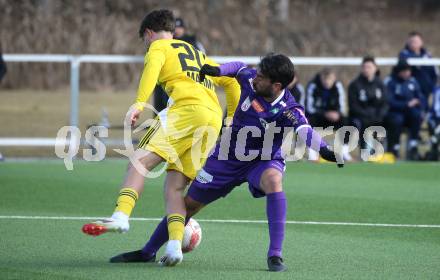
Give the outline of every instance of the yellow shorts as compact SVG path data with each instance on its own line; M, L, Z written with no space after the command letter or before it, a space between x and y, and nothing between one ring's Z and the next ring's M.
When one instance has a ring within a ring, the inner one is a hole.
M211 149L214 147L222 125L222 116L220 112L214 111L202 105L186 105L177 107L169 107L159 113L158 121L148 129L145 135L140 142L139 147L157 154L165 160L168 164L167 170L177 170L192 180L194 179L197 173L203 166Z

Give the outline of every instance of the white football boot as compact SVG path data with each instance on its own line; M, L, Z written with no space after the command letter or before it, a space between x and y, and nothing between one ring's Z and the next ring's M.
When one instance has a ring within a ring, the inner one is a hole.
M84 225L82 229L84 233L89 235L96 236L109 232L118 233L125 233L129 231L129 227L128 216L121 212L115 212L111 218L98 220L94 222Z
M174 266L177 264L181 263L183 259L182 246L182 245L180 240L169 240L166 246L165 253L165 255L160 259L159 264L163 266Z

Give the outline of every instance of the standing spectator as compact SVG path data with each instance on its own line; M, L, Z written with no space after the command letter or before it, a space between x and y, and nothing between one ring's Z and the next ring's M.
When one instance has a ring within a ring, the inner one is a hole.
M348 89L349 118L350 122L359 130L360 148L367 148L363 136L365 129L371 126L376 126L383 125L383 121L388 109L388 105L386 97L386 91L383 83L380 78L380 74L374 58L368 56L363 58L360 75L351 82Z
M418 160L418 153L417 149L419 133L422 120L423 101L424 97L421 91L419 84L415 78L411 77L411 66L405 61L399 61L397 65L393 68L391 76L387 78L385 82L387 89L388 103L390 108L386 119L388 134L388 148L397 158L400 148L400 136L404 127L408 127L409 131L408 154L407 158L411 160Z
M2 53L0 51L0 83L1 81L5 75L7 71L7 68L5 63L3 59Z
M186 27L184 22L182 18L177 18L175 23L175 27L174 38L180 40L184 41L192 45L197 49L205 53L206 52L204 47L197 39L196 35L190 35L186 33Z
M304 107L305 103L305 91L303 86L298 81L298 79L296 73L295 74L294 78L292 81L287 87L295 99L297 103L298 103Z
M411 69L412 76L416 79L420 86L421 90L425 97L425 100L429 100L429 97L435 88L438 77L438 69L434 66L412 66ZM424 44L422 36L419 32L414 31L410 32L405 46L399 54L399 60L406 60L409 58L431 58L430 53L424 48Z
M337 81L335 72L329 68L323 68L308 84L306 92L306 113L312 126L315 127L323 127L334 126L335 131L346 124L346 111L345 94L343 86L341 82ZM345 136L343 150L343 156L345 160L352 160L352 159L348 151L348 145L346 145L348 138ZM314 153L312 153L311 159L314 159Z
M437 161L439 158L439 154L438 147L440 139L440 86L438 86L434 92L433 97L433 101L431 109L429 113L428 120L428 125L431 136L431 150L428 155L428 159Z

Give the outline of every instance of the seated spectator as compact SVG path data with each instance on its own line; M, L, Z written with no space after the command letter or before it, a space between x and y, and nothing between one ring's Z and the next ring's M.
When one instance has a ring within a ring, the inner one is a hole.
M429 97L435 88L439 73L438 74L438 69L434 66L412 66L411 69L412 76L416 79L420 86L422 93L424 94L425 100L429 100ZM430 53L424 48L424 44L423 39L421 34L416 31L409 33L406 45L399 54L399 60L406 60L409 58L431 58Z
M417 148L420 128L422 120L422 114L424 98L417 80L411 76L411 66L405 61L399 61L397 65L393 68L392 73L385 81L388 99L389 111L386 117L386 122L388 142L388 151L392 152L397 158L400 150L400 136L404 127L408 127L409 131L408 154L407 158L411 160L418 160L418 154Z
M341 82L337 81L335 72L329 68L323 68L309 83L306 90L306 103L305 110L311 125L314 127L321 127L325 128L329 126L333 126L335 131L346 124L346 113L345 94L343 86ZM345 136L343 150L343 156L345 160L350 160L352 159L348 151L348 147L346 144L349 139ZM312 152L311 159L314 159L314 153Z
M6 65L3 59L2 53L0 51L0 83L1 81L5 75L7 71Z
M293 80L287 87L295 99L297 103L301 104L304 108L305 102L305 94L304 87L298 82L298 78L296 74L296 72Z
M382 126L384 118L388 110L388 105L386 97L386 91L376 64L374 58L366 56L363 60L361 66L361 74L351 82L348 89L349 117L351 124L359 130L360 145L362 149L366 148L366 144L363 136L365 129L371 126Z
M431 150L428 155L428 159L437 161L439 158L439 154L438 147L440 139L440 85L434 91L433 98L433 102L429 113L428 120L428 125L431 137Z

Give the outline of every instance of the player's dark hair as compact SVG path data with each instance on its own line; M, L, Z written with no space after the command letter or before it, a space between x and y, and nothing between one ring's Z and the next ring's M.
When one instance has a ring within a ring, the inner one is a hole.
M142 21L139 30L139 37L142 39L147 28L155 32L163 31L174 32L175 26L175 19L173 13L169 10L162 9L160 10L155 10L147 14Z
M294 66L290 59L286 55L278 54L271 53L262 58L258 66L262 74L270 79L272 83L279 82L282 86L284 88L293 80L294 76Z

